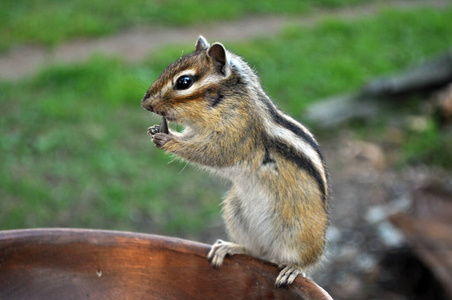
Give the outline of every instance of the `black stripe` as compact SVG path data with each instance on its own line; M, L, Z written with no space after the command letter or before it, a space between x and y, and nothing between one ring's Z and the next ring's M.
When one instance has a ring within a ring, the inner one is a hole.
M211 105L212 107L216 107L224 98L224 95L220 92L219 92L216 97L211 98Z
M261 164L265 165L273 163L275 163L275 161L270 157L270 153L267 147L265 147L265 155L263 161L263 163Z
M307 171L309 175L313 177L317 183L320 190L322 194L322 199L325 204L326 200L326 195L327 189L326 182L324 182L321 175L310 160L305 156L294 148L290 146L279 140L269 140L266 147L270 147L276 151L282 156L288 160L296 164L300 168Z
M324 162L323 156L316 141L309 135L300 127L292 122L284 118L278 110L274 106L270 99L266 95L261 95L259 99L266 105L274 121L278 124L291 131L309 143L318 154L322 162Z

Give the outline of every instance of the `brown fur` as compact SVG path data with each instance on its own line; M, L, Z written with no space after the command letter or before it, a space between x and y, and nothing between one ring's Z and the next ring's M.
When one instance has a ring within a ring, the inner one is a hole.
M194 52L179 59L168 67L148 90L142 103L143 107L187 127L183 133L172 132L168 135L161 133L151 134L157 147L181 158L205 167L232 181L233 185L223 204L223 214L228 231L237 244L219 241L214 245L208 257L214 265L220 266L226 254L246 253L273 261L285 267L275 283L279 286L290 284L296 276L317 263L322 256L325 246L325 235L328 224L328 177L318 145L310 132L303 126L280 112L263 91L255 74L248 65L237 56L225 50L221 44L210 45L201 37ZM179 76L190 75L194 82L185 90L175 89L175 84Z

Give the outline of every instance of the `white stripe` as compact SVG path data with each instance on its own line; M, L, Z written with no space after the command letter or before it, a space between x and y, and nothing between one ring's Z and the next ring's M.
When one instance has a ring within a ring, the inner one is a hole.
M185 70L178 72L172 79L172 80L167 82L160 90L157 94L161 94L163 95L167 93L169 89L170 90L173 89L173 85L174 87L176 81L180 76L184 75L193 76L196 74L196 70L194 69L185 69ZM186 90L182 90L180 94L179 92L178 95L186 95L192 93L187 91L190 91L193 87L192 85L190 88ZM157 95L153 95L151 96L155 96Z
M270 134L272 136L278 139L282 140L288 145L292 145L296 149L302 153L309 159L310 159L314 166L320 174L325 185L327 184L325 172L322 161L320 156L314 148L306 141L291 131L275 123L268 121L271 117L268 117L265 123L266 129ZM313 136L310 132L305 129L310 136ZM296 124L299 125L298 121Z

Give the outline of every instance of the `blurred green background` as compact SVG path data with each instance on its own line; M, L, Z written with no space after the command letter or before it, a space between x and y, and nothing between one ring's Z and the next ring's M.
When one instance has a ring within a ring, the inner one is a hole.
M130 63L98 53L84 62L52 64L41 68L39 72L18 80L3 79L0 83L0 156L0 230L39 227L82 227L157 233L203 240L206 232L221 224L220 201L228 185L186 164L173 160L154 147L146 134L147 127L160 121L141 108L141 100L147 88L167 65L184 53L191 52L197 36L193 36L193 43L182 46L164 45L156 52L150 53L144 62ZM279 106L297 119L302 120L303 110L318 99L358 89L371 78L392 73L444 51L452 45L452 6L436 8L427 6L407 10L389 7L364 18L337 21L333 16L312 26L291 25L275 36L244 41L223 41L229 49L239 54L256 69L265 88ZM5 55L25 44L43 45L48 51L76 37L96 37L136 26L198 26L207 21L232 20L260 14L308 15L349 6L358 6L370 2L363 0L340 0L300 1L201 1L119 1L64 1L42 0L34 2L2 0L0 4L0 55ZM438 137L439 131L433 121L425 132L408 137L401 151L401 165L421 158L431 163L450 164L447 158L435 161L435 151L442 151L444 145ZM378 134L385 123L383 118L380 123L356 128L357 135Z
M226 239L221 218L221 200L229 184L155 149L146 132L148 127L161 121L141 107L141 100L147 89L167 65L183 54L191 52L200 33L211 42L220 41L229 49L243 57L257 72L265 89L281 109L303 122L307 122L306 110L325 98L357 91L372 79L397 73L445 52L452 46L452 1L401 0L395 1L373 0L268 1L132 0L73 0L67 1L45 0L25 1L1 0L0 9L0 230L43 227L60 227L122 230L175 236L211 243L218 238ZM382 227L366 220L368 211L377 208L390 209L402 193L416 188L417 177L450 177L452 166L452 131L442 127L435 113L430 108L430 96L415 95L391 105L382 105L381 110L371 118L353 120L336 127L325 129L315 123L308 123L321 143L332 175L333 194L327 266L313 275L315 280L337 299L407 299L406 294L398 298L377 283L379 279L387 275L377 262L383 254L393 251L379 235ZM228 25L245 20L259 27L267 24L254 24L262 18L283 24L279 33L261 33L247 39L228 33ZM158 46L140 59L111 55L131 48L129 35L138 33ZM391 279L396 286L403 286L404 278L418 288L426 285L410 281L412 276L396 276ZM220 23L227 40L204 33ZM191 32L190 42L166 43L161 40L176 41L182 32ZM82 45L92 46L85 53ZM36 57L41 63L30 64ZM124 43L110 43L113 38ZM94 45L104 45L92 52Z

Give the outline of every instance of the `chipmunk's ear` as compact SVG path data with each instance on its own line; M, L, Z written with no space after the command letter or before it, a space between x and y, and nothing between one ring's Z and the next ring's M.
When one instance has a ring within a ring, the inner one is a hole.
M230 73L229 55L224 46L220 43L215 43L209 47L207 51L207 55L210 59L213 64L217 69L217 70L225 76L226 76Z
M196 45L195 47L196 51L206 50L208 49L210 45L207 41L203 36L199 36L198 41L197 39Z

